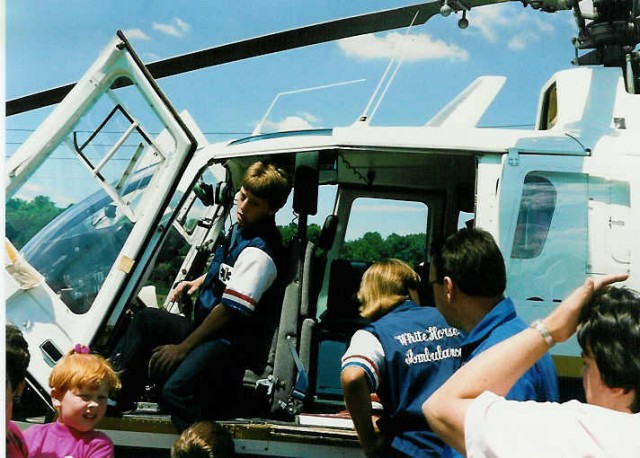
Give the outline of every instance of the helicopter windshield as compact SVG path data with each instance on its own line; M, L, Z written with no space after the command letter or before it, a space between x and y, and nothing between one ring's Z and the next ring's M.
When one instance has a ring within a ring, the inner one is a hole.
M48 284L62 299L72 312L80 314L89 310L93 301L129 235L134 224L107 194L101 189L92 195L66 210L35 235L22 249L22 253L26 260L45 277ZM152 178L155 167L150 167L138 173L126 188L123 196L134 209Z

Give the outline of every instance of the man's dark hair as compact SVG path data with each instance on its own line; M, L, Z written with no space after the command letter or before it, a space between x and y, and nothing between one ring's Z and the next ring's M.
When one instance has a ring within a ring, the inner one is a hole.
M434 242L432 249L432 262L437 276L436 280L441 283L446 275L451 278L459 289L464 293L471 296L491 297L503 294L506 287L506 272L504 260L499 248L491 234L481 229L475 228L464 228L451 235L442 242Z
M28 349L28 345L21 332L17 327L11 324L6 324L6 365L7 379L10 381L12 389L15 390L25 379L26 374L30 359L30 354Z
M635 396L630 408L633 413L640 412L640 337L640 298L637 292L626 288L611 287L597 292L581 312L577 336L584 353L594 359L601 374L603 382L610 388L622 388L626 390L635 390Z

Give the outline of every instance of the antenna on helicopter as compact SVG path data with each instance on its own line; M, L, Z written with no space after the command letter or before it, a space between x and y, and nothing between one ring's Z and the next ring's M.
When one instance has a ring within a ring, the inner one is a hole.
M402 55L399 60L397 54L395 54L388 64L379 82L362 114L358 119L359 122L365 122L369 123L377 111L380 104L396 75L406 56L408 49L407 43L400 47L399 51L402 51ZM415 14L404 35L407 37L420 12L419 8ZM382 85L385 80L387 80L385 87L381 94L378 97L378 94ZM369 115L369 112L371 106L376 98L377 100L375 106ZM394 65L395 65L393 72L388 79L387 76Z
M253 130L252 135L258 135L262 133L261 131L264 123L280 97L285 95L289 95L296 94L318 90L353 84L366 81L366 79L361 79L353 80L342 82L340 82L312 87L288 91L284 91L277 94L276 95L262 118Z

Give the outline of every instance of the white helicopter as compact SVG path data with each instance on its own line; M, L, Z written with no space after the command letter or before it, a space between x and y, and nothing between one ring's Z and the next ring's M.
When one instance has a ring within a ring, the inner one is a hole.
M428 265L430 242L468 223L489 230L498 241L507 262L508 290L525 322L545 315L587 275L630 272L629 286L639 288L640 246L634 236L640 229L640 88L639 53L633 50L640 41L640 2L629 0L595 0L593 15L582 14L577 0L526 0L522 3L545 12L572 10L580 32L573 45L591 51L576 58L576 67L555 74L541 90L534 130L481 128L476 125L502 87L504 77L480 77L422 127L372 127L366 113L350 126L267 134L210 144L187 112L177 113L161 90L156 78L227 62L364 33L422 24L434 15L462 12L461 28L470 9L500 1L446 0L419 4L286 31L145 65L120 31L79 82L7 102L7 116L60 101L54 111L5 164L7 199L49 167L53 153L75 160L65 163L65 172L75 167L95 178L95 187L17 250L9 239L6 243L5 294L7 320L17 325L28 339L31 355L24 419L51 418L47 380L51 367L74 343L87 343L95 351L109 354L136 308L155 305L180 314L182 305L158 303L154 288L168 290L175 282L202 274L213 245L229 220L233 197L245 169L259 157L285 161L294 172L293 210L297 216L295 236L290 244L290 278L272 345L265 345L261 371L246 371L244 402L238 404L238 419L225 422L240 454L255 456L361 456L355 431L332 424L312 425L314 414L337 412L344 408L339 380L340 358L352 333L361 324L354 295L369 259L356 259L344 249L359 206L372 202L400 205L423 216L413 230L421 238L422 268ZM153 404L141 399L140 412L118 418L106 417L101 425L120 447L169 448L177 435L165 415L149 413ZM579 395L580 352L575 341L552 349L564 398ZM309 237L308 218L318 212L318 199L331 195L332 205L318 238ZM165 286L159 282L156 268L168 257L179 261ZM426 285L423 302L430 302ZM403 258L399 250L388 255Z

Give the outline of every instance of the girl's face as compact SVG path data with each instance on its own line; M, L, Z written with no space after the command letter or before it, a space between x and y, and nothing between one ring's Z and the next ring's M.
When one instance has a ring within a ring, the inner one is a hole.
M98 421L101 420L106 412L109 388L106 379L97 389L84 386L69 389L62 397L62 399L56 399L55 393L52 392L54 405L57 409L59 413L58 421L80 432L87 432L93 430Z

